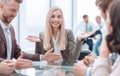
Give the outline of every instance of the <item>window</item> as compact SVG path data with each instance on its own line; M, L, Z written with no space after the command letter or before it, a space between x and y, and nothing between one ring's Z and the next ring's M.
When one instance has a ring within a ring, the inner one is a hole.
M34 48L34 43L29 41L25 39L28 35L32 35L39 36L39 33L44 30L44 29L46 18L47 13L50 7L48 6L50 6L49 3L51 3L47 0L25 0L21 7L20 14L20 29L19 27L20 31L20 45L22 49L26 51L27 50L35 49Z

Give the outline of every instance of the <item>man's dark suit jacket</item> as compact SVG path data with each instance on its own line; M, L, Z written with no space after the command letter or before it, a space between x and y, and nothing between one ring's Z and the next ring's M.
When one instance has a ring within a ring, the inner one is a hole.
M0 24L0 62L7 58L7 45L6 40L3 29L2 28ZM14 27L10 26L10 29L9 29L11 33L12 44L12 48L11 59L13 58L17 59L19 57L21 50L19 46L17 45L15 37L15 33L13 28ZM39 61L39 54L30 54L24 53L23 59L24 58L25 59L29 59L35 61Z

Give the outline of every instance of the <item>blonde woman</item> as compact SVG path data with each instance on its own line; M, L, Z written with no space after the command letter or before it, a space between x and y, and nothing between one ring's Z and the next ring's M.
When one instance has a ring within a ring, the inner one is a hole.
M62 59L67 60L77 59L80 53L80 48L81 42L77 40L76 44L75 45L75 40L73 34L71 30L65 29L64 19L63 14L60 8L56 7L52 7L49 11L46 19L46 27L44 31L45 32L40 33L39 37L40 39L40 41L38 42L36 42L36 47L35 51L36 49L35 53L43 54L52 48L53 48L53 51L51 51L62 56Z

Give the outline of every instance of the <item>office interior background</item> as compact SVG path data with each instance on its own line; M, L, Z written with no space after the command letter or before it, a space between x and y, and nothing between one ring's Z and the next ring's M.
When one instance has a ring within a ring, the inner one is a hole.
M23 51L29 52L33 53L35 48L35 44L36 43L32 42L29 41L25 38L29 35L39 36L39 33L44 30L45 26L46 16L48 12L48 11L51 7L56 6L61 8L63 12L65 20L65 27L72 30L75 35L75 31L74 29L80 21L82 21L83 18L81 17L85 14L87 14L89 16L89 20L93 22L94 24L95 20L95 16L100 15L99 11L98 10L98 9L95 4L95 0L24 0L22 4L21 3L21 7L17 16L12 23L14 27L16 35L16 38L18 43Z

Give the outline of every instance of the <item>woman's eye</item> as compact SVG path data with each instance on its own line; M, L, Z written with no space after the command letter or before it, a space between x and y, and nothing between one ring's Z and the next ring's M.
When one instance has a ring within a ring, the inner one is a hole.
M61 15L59 15L58 18L61 18Z
M55 18L55 14L54 16L53 14L51 18Z

